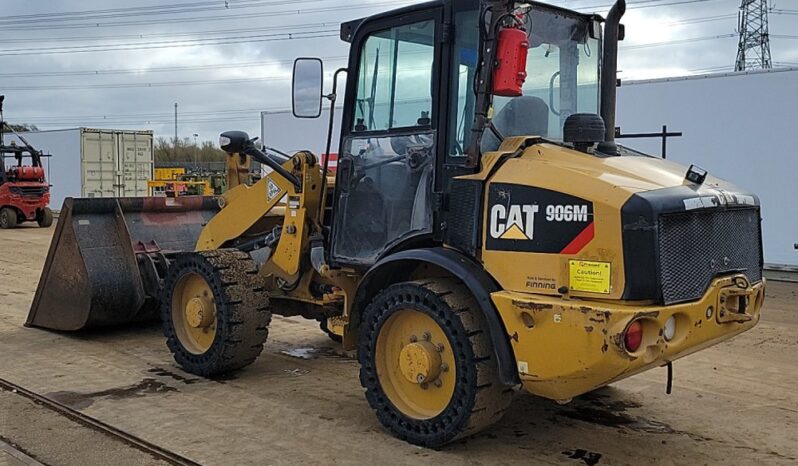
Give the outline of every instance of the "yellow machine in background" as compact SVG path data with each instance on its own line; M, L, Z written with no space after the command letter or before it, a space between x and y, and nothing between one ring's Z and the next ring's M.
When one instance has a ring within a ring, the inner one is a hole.
M228 154L227 191L218 197L67 199L26 324L66 331L160 317L168 346L178 364L187 371L206 377L245 367L262 353L272 313L314 319L347 349L356 349L366 398L382 424L400 438L416 444L436 447L484 429L503 416L517 388L561 402L645 370L666 364L751 328L757 323L764 296L759 198L694 166L687 168L616 145L614 135L617 50L625 1L618 0L606 19L533 2L447 0L419 4L341 25L341 38L351 44L335 184L327 184L327 167L306 150L286 157L263 153L243 131L223 132L219 145ZM318 118L324 96L331 100L328 155L340 69L334 73L332 93L323 93L321 60L304 58L294 62L294 116ZM267 165L272 171L253 184L247 183L252 160Z
M170 181L154 180L148 182L148 188L151 196L157 196L174 197L191 195L208 196L213 196L215 193L211 186L210 182L206 181L185 181L179 180Z
M155 196L174 197L195 195L204 196L220 195L225 189L226 184L224 175L219 175L212 173L187 173L186 169L181 167L171 168L160 167L154 169L154 180L148 182L148 187L150 196Z
M182 175L185 175L187 169L180 167L173 168L169 167L155 167L154 170L154 181L170 181L179 180Z

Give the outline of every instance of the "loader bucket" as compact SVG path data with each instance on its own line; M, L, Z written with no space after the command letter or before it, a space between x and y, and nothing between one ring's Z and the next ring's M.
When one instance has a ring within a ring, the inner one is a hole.
M117 325L156 318L157 309L157 295L148 284L153 283L152 276L142 277L142 265L152 257L166 257L169 253L193 250L203 226L218 210L217 200L211 197L187 196L176 198L147 197L133 198L67 198L64 202L27 320L25 325L64 331L74 331L88 328Z

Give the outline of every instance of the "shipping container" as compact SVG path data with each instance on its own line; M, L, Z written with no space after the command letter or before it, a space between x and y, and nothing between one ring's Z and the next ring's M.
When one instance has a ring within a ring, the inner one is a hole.
M152 179L154 163L153 134L151 130L126 130L74 128L61 130L27 132L22 135L37 149L53 156L44 158L44 164L51 189L51 207L58 211L66 197L115 197L148 196L147 182ZM22 143L12 136L10 140Z

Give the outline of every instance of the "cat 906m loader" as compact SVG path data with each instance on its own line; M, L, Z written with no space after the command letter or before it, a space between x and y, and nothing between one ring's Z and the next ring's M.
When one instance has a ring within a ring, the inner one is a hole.
M333 184L315 155L304 150L287 158L264 154L243 132L222 133L221 146L228 153L230 190L217 199L71 199L65 203L27 324L66 331L161 316L169 348L185 371L205 376L242 368L257 359L267 335L271 313L315 318L348 349L357 349L365 395L382 423L396 435L416 444L438 446L485 428L502 416L516 387L560 402L716 344L756 325L764 296L759 198L694 167L687 168L619 146L614 141L617 48L625 2L618 0L606 19L533 2L437 0L342 24L341 38L351 44L348 68L334 72L332 93L323 95L321 60L301 58L294 63L294 116L302 118L319 117L324 96L335 103L339 73L348 72L336 178ZM241 182L252 159L271 167L273 171L252 186Z

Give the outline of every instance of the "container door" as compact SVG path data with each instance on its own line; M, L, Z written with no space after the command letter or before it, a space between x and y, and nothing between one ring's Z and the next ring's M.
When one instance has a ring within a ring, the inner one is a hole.
M93 130L82 130L81 135L81 158L83 183L81 193L82 197L116 197L116 146L113 133Z
M152 134L118 132L116 133L119 151L118 168L117 176L118 180L118 197L135 197L148 195L148 187L147 182L152 179L153 165Z

